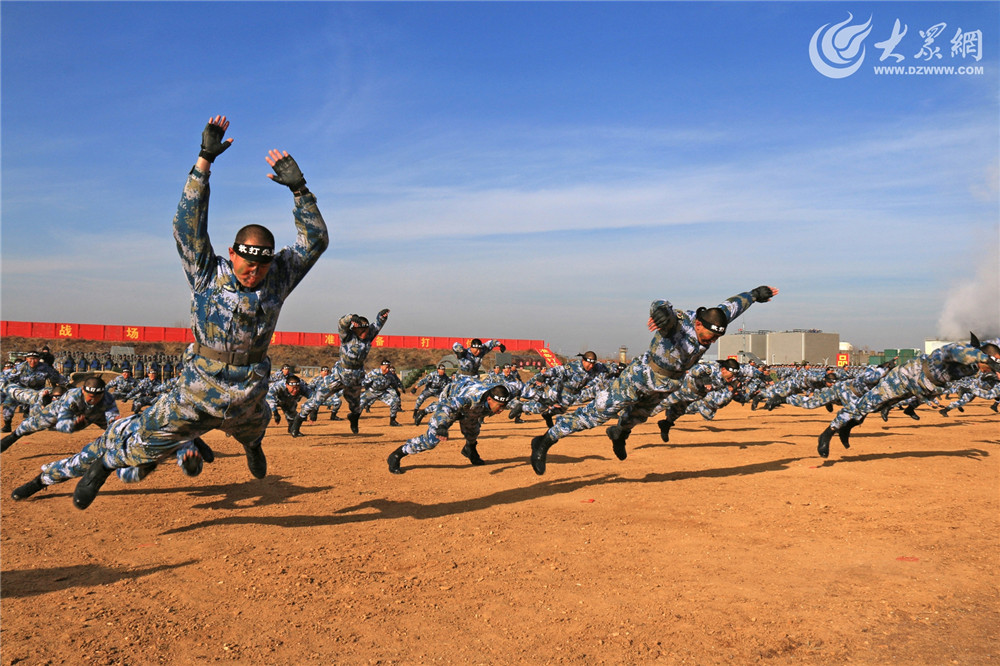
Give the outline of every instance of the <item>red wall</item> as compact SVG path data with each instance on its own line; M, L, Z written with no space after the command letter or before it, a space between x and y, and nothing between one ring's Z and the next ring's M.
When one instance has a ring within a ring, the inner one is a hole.
M193 342L193 335L190 329L185 328L114 325L0 321L0 337L14 336L51 339L68 338L115 342ZM392 335L380 335L374 341L373 348L401 348L450 349L456 341L467 347L472 338L436 337ZM315 346L340 346L339 335L334 333L312 333L275 331L272 340L272 345ZM502 339L508 352L521 352L546 348L544 340L526 340Z

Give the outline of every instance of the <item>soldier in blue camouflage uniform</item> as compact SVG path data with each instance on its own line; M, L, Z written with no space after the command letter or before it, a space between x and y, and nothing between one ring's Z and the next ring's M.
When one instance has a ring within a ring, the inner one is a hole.
M812 409L825 406L832 412L832 404L848 406L861 397L879 383L892 366L892 362L876 366L868 366L855 376L835 382L830 386L816 390L810 394L800 393L787 396L784 401L790 405L807 409Z
M281 369L272 373L269 379L270 383L274 383L286 379L289 375L294 373L295 369L292 365L287 363L282 365Z
M14 370L7 376L6 382L26 388L41 390L45 388L47 381L53 386L61 385L65 387L69 383L68 379L42 360L42 354L37 351L31 351L26 354L23 362L15 366ZM9 396L3 400L2 409L3 425L0 432L8 433L12 431L11 423L15 410L21 405ZM26 409L31 405L25 405Z
M772 410L786 402L791 395L806 395L817 389L828 388L843 377L834 370L826 367L811 367L807 366L798 369L788 376L762 390L752 401L751 408L756 409L759 402L763 400L766 404L766 409Z
M1000 373L1000 347L994 340L983 344L972 334L970 344L954 343L943 346L933 352L905 362L887 373L877 385L860 398L849 405L845 405L819 437L818 454L825 459L829 454L829 445L835 432L845 448L849 448L849 438L852 429L863 422L867 415L911 398L938 395L949 382L981 373Z
M964 412L964 406L977 397L985 400L1000 401L1000 383L996 375L984 374L982 373L976 376L963 379L953 382L949 386L949 393L957 393L957 399L938 410L944 416L948 416L951 409L956 409L960 412ZM992 411L997 411L995 401Z
M136 387L137 382L132 376L130 368L123 368L120 375L111 380L107 385L107 391L117 400L125 401L125 396L129 395Z
M136 414L142 411L142 409L150 405L162 394L168 391L171 387L168 383L160 381L156 371L153 369L149 369L146 377L139 381L127 395L121 399L125 402L132 401L132 413Z
M388 360L383 360L379 367L369 372L362 381L363 392L360 399L361 410L367 410L379 399L390 407L390 416L389 425L395 427L401 426L396 417L401 406L400 392L402 391L402 384Z
M428 429L425 434L411 439L391 453L387 459L389 471L394 474L403 474L399 461L405 456L432 449L441 442L447 441L450 427L457 421L466 443L461 452L475 466L485 464L476 449L483 419L498 413L506 406L509 399L509 389L503 384L489 385L469 376L456 376L441 394L428 421Z
M283 410L288 423L287 428L290 434L293 422L298 410L297 405L300 399L311 397L311 391L307 385L303 385L300 378L294 374L290 374L270 384L266 397L266 401L275 423L280 424L280 414Z
M425 413L421 408L422 404L429 399L438 397L451 380L450 376L446 373L446 366L443 364L438 364L435 372L429 373L416 382L411 389L411 393L415 394L420 387L424 387L417 398L413 413L414 423L418 425L422 419Z
M489 340L484 344L479 338L475 338L470 341L469 348L465 348L461 343L455 342L452 348L457 358L459 365L458 373L462 375L478 377L481 363L486 355L495 348L499 348L501 353L505 352L506 346L499 341Z
M49 486L82 476L90 466L96 463L102 455L98 439L87 445L80 453L65 459L43 465L41 473L12 492L11 498L15 500L24 500ZM185 443L176 449L174 453L178 465L187 476L194 477L200 474L204 463L214 462L214 451L198 436L192 441ZM144 479L157 468L158 464L171 454L167 451L159 460L135 466L119 468L115 472L119 479L126 483L135 483ZM123 419L116 423L124 423Z
M594 400L571 413L559 416L545 433L532 439L530 463L536 474L544 474L548 450L560 439L572 433L597 427L629 407L629 418L607 429L616 457L620 460L627 458L626 441L633 427L646 421L651 411L668 395L678 389L687 370L694 366L715 341L725 333L726 326L739 316L755 302L766 302L779 292L775 287L761 286L747 292L737 294L714 308L700 308L695 311L675 311L668 301L658 300L651 303L648 327L654 334L647 352L630 363L607 391L600 392Z
M69 389L64 395L45 406L33 411L13 432L0 440L0 452L4 451L21 438L43 430L54 430L65 433L72 433L83 429L92 424L104 429L112 422L119 418L119 412L113 397L106 392L105 382L100 377L92 377L85 380L82 387Z
M315 408L309 413L309 421L317 421L319 407L326 406L330 408L330 421L337 421L342 420L337 414L342 404L343 390L342 389L333 393L321 404L317 404ZM329 379L330 372L330 368L325 365L321 367L320 374L315 377L309 383L310 395L314 395Z
M547 368L536 375L535 380L547 386L550 390L539 392L535 401L530 401L522 405L523 411L542 414L548 428L553 426L553 416L565 412L567 407L584 402L583 393L590 386L598 383L601 377L609 374L609 370L604 364L597 361L596 353L591 350L579 355L580 359L558 366ZM514 419L520 415L520 409Z
M373 343L386 322L390 311L386 308L378 313L375 323L371 324L367 318L357 314L344 315L339 321L340 345L340 357L326 381L317 388L312 398L303 405L293 424L292 436L301 436L300 427L305 418L338 391L343 391L343 397L347 400L349 412L348 417L352 433L359 434L358 422L361 414L360 398L365 371L364 365Z
M261 225L246 225L237 234L227 260L215 254L208 234L209 170L214 159L231 145L233 139L222 140L229 123L223 115L210 120L202 135L202 149L186 183L174 222L174 237L192 293L192 326L195 342L188 347L177 385L141 414L115 421L93 444L97 454L86 469L74 492L74 505L83 510L92 503L111 470L158 461L205 432L218 428L242 443L251 473L259 479L267 475L266 459L261 446L270 417L265 400L271 365L267 353L283 303L328 246L327 228L297 164L287 153L271 149L265 159L275 172L268 177L291 190L295 199L296 245L275 252L273 234Z
M739 368L739 363L731 358L716 362L700 362L686 372L677 389L665 397L658 406L651 411L650 417L660 411L665 411L664 419L658 421L662 441L668 442L670 429L677 419L686 414L689 407L703 400L710 394L716 391L725 391L731 401L732 392L727 389L732 383ZM619 414L619 425L629 422L631 416L629 407ZM709 419L714 418L714 413L706 409L702 415Z

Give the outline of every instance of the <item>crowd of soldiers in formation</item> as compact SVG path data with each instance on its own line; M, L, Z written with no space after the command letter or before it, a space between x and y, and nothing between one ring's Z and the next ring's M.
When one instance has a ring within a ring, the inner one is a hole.
M389 308L381 309L373 320L353 312L339 320L339 359L308 386L287 367L270 377L269 348L283 303L329 247L330 237L318 203L296 161L286 151L268 150L269 180L291 191L296 242L279 249L269 228L253 223L241 228L226 251L216 252L208 232L209 181L216 159L234 145L226 115L211 117L201 134L200 152L186 179L172 224L174 242L191 294L192 342L180 363L170 362L174 377L151 391L153 403L145 407L135 388L120 378L108 383L96 375L54 397L57 388L69 384L43 350L28 353L24 361L3 371L3 432L0 451L40 429L75 432L95 423L103 432L73 455L42 465L40 473L13 491L12 498L21 501L52 485L78 478L72 502L80 510L90 506L111 474L127 482L142 480L165 460L175 459L185 474L196 476L215 455L200 436L217 429L241 443L250 475L263 479L269 471L263 445L270 424L285 417L290 436L305 436L324 405L335 420L342 401L351 433L358 434L362 413L378 400L390 405L390 425L397 425L403 388L388 362L366 373L366 361L374 341L388 320ZM465 444L460 452L475 466L486 464L477 448L483 421L505 410L514 421L540 414L548 429L529 440L528 462L536 475L545 474L549 450L564 437L617 420L605 430L616 458L625 461L630 433L657 414L661 439L668 442L672 425L687 413L709 418L734 399L757 409L775 409L784 404L806 408L838 404L840 409L818 438L817 453L826 458L834 435L848 448L851 431L876 411L884 416L897 405L913 418L918 404L953 393L960 397L940 410L962 409L962 401L981 396L996 402L996 380L1000 365L1000 340L957 342L893 367L853 369L805 368L788 374L730 360L701 362L704 355L734 321L754 304L770 302L780 290L763 284L730 297L715 306L682 311L664 298L651 302L645 323L652 335L648 349L623 367L601 363L592 351L524 381L510 367L481 376L480 366L490 350L506 351L502 341L473 339L468 347L455 343L458 371L450 376L440 367L410 389L421 389L413 415L415 425L427 421L427 430L394 449L387 457L388 472L403 474L402 460L446 442L457 423ZM134 414L120 416L115 401L132 397ZM11 423L18 406L29 411L14 430ZM160 374L145 378L164 382L165 364L158 358ZM121 375L139 374L136 359L129 359L132 371Z
M414 381L408 392L416 396L411 418L414 426L431 417L427 434L412 439L389 456L389 471L402 474L401 457L429 449L447 439L449 427L458 421L465 441L461 452L473 466L485 464L478 451L478 433L485 418L506 409L508 418L520 424L526 415L539 415L550 429L556 416L583 406L608 390L626 366L619 362L599 360L591 350L562 365L546 368L525 381L514 364L495 365L489 373L479 374L484 353L503 344L475 339L468 348L456 343L454 350L462 365L452 374L443 362ZM108 354L70 354L55 359L47 347L4 364L0 390L3 400L3 452L22 437L47 429L70 434L93 424L103 429L120 417L118 403L131 403L131 413L137 414L170 388L181 359L166 355L113 357ZM878 365L833 367L804 364L772 366L728 359L713 362L700 361L683 375L678 387L653 408L662 441L668 442L671 428L682 416L690 415L711 421L719 410L733 402L769 412L785 405L805 409L853 409L897 367L895 358ZM356 387L342 384L331 391L325 389L334 382L330 366L322 366L318 374L308 382L296 375L294 365L285 364L270 376L266 402L275 425L285 419L289 435L301 438L303 421L316 422L323 407L328 420L340 421L345 389L356 388L359 414L380 401L389 407L388 426L401 427L398 417L406 390L390 360L364 373ZM917 421L919 407L930 408L947 417L976 398L990 402L990 408L995 414L1000 406L1000 375L988 364L974 372L933 385L935 390L900 393L897 380L892 399L881 401L877 411L884 422L894 409ZM215 454L198 438L174 453L180 468L194 477ZM917 357L911 363L929 371L935 362L944 370L961 348L996 347L996 340L982 344L974 339L969 345L953 344L943 352ZM78 388L70 388L70 373L109 369L120 373L109 382L91 376ZM130 467L117 471L123 482L141 481L156 466L145 469ZM818 454L828 457L830 440L822 437ZM11 423L17 410L24 416L15 429ZM614 443L616 433L614 424L607 434ZM147 368L145 377L135 378L133 368L140 373ZM357 418L352 421L352 432L359 432ZM840 437L846 448L850 439Z

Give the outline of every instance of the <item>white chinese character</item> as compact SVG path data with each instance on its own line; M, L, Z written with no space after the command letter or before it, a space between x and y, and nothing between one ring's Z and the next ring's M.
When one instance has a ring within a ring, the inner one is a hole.
M963 59L971 55L975 61L980 61L982 57L981 46L982 48L982 33L980 30L964 32L959 27L951 42L952 46L951 55L953 58L956 54L960 54Z
M905 56L893 52L893 50L899 43L908 30L908 26L904 25L900 32L900 20L896 18L892 33L888 39L884 41L875 43L875 47L883 51L879 61L883 61L890 57L895 58L897 63L905 59Z
M920 36L924 39L924 43L918 53L913 56L917 58L923 57L923 59L928 61L935 57L941 60L940 48L931 46L934 42L935 38L942 33L947 26L947 24L943 22L933 26L925 31L918 31Z

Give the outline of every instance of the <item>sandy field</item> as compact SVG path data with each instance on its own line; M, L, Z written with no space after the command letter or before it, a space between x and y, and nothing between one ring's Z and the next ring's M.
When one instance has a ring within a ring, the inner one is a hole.
M0 656L4 665L205 663L306 664L988 664L1000 662L998 563L1000 417L979 400L947 418L925 408L918 423L895 410L886 424L876 414L856 429L850 451L834 440L828 461L816 457L816 437L831 416L824 410L726 408L711 422L685 416L663 444L653 422L632 433L627 461L615 460L603 428L567 437L551 449L546 476L536 476L528 465L529 439L545 429L539 416L517 425L501 414L486 421L478 448L489 464L473 468L460 454L460 436L428 452L403 459L403 476L388 474L385 458L395 447L424 429L411 424L413 397L407 392L399 427L388 427L387 408L380 404L362 418L360 435L351 435L346 421L305 423L301 439L288 436L283 423L268 430L269 477L252 479L238 443L217 432L206 437L218 455L199 478L188 478L170 462L140 484L125 485L112 476L90 509L80 512L70 503L75 480L14 503L9 493L37 473L39 465L77 451L99 431L37 434L21 440L2 455Z

